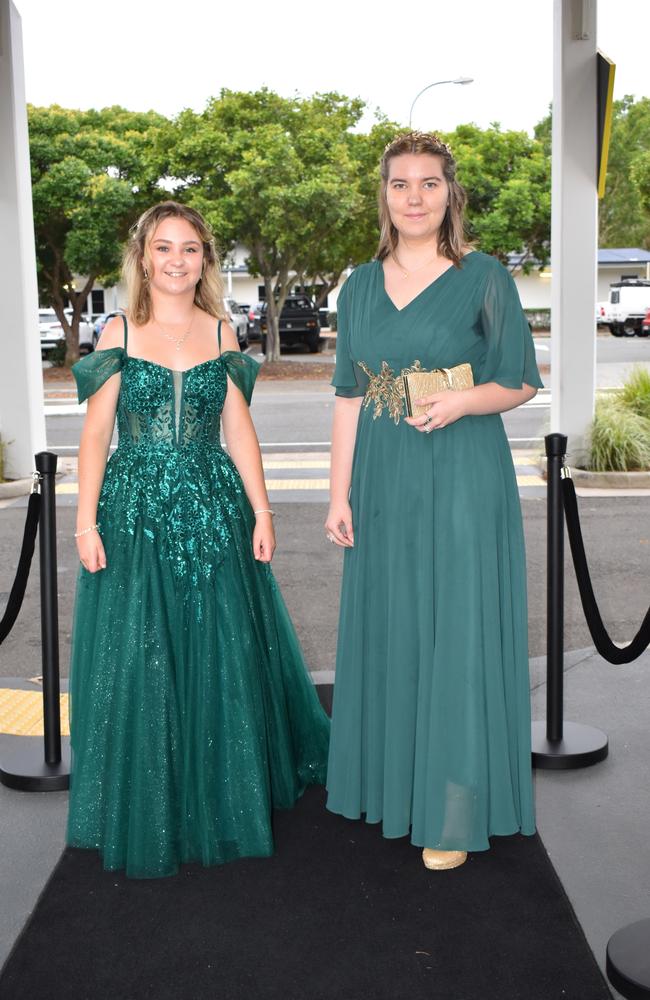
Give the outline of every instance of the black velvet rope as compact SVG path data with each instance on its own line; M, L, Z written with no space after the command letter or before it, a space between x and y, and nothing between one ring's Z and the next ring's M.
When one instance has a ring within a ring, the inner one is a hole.
M611 640L603 622L597 603L591 582L580 524L577 500L574 484L570 477L562 478L564 507L571 551L583 609L591 635L598 653L611 664L629 663L639 657L650 644L650 607L647 612L639 630L631 642L623 648L616 646Z
M32 492L29 498L23 540L16 575L13 583L4 615L0 623L0 645L4 640L11 630L19 614L23 601L32 561L41 508L41 494L37 492Z

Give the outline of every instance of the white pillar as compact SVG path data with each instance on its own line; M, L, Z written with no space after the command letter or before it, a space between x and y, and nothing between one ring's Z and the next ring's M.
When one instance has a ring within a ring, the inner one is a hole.
M554 79L552 140L551 357L551 431L567 434L570 461L579 461L585 444L585 433L592 418L596 380L596 350L595 305L597 296L597 119L596 0L554 0Z
M28 137L20 15L11 0L0 0L0 187L0 341L0 434L6 446L6 476L13 478L29 476L33 468L33 454L46 448L42 371L38 319L38 300Z

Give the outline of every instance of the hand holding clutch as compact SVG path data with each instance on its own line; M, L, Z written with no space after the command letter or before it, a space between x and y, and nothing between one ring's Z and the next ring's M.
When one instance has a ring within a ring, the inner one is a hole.
M427 413L428 405L419 405L415 403L417 399L447 390L456 391L470 388L474 386L471 364L464 363L449 369L435 369L431 371L416 370L403 372L404 396L407 415L411 417L416 417Z

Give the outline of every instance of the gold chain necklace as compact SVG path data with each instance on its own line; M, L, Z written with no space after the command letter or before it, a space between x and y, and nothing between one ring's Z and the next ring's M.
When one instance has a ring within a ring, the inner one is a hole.
M434 262L437 258L438 254L424 262L424 263L413 268L407 269L400 263L394 250L391 254L398 268L402 273L404 278L408 278L409 274L414 273Z
M175 349L179 351L189 336L191 332L195 314L195 310L193 310L189 326L186 332L179 338L165 331L160 325L155 316L152 313L154 322L164 337L174 342L176 346Z

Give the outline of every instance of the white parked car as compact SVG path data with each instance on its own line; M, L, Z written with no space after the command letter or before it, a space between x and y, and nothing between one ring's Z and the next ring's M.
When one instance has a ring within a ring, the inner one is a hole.
M53 308L44 308L39 310L40 345L42 354L56 347L64 337L63 328ZM79 326L79 341L80 353L85 354L90 353L93 349L93 326L83 314ZM72 310L66 309L65 313L69 319L72 315Z
M650 306L650 281L645 279L629 279L610 284L610 293L608 307L608 322L611 333L615 336L644 336L643 327L643 322L646 312Z
M597 302L596 307L596 321L597 325L609 325L610 321L610 307L609 300Z

